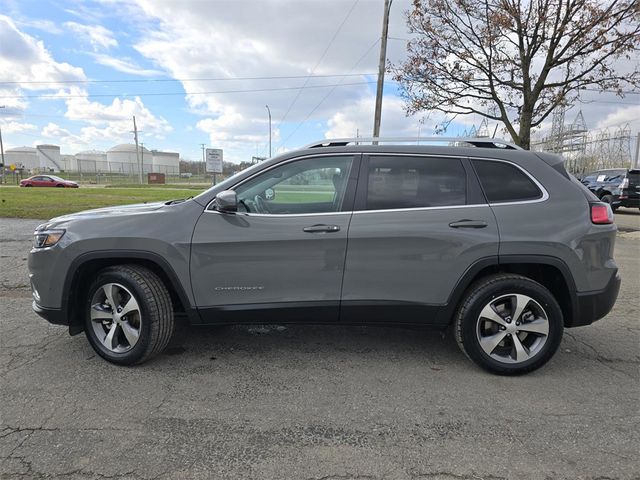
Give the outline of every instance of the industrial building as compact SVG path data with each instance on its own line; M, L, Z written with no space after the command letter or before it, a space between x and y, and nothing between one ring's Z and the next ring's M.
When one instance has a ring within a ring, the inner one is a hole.
M35 147L18 147L5 150L5 164L9 165L14 164L25 169L30 171L35 170L41 170L57 172L64 170L65 166L61 158L59 146L51 145L38 145Z
M141 145L136 153L136 146L132 144L121 144L113 147L106 152L94 150L90 150L79 152L74 155L60 155L60 146L50 145L39 145L35 147L19 147L6 150L5 155L5 162L7 166L13 164L28 173L43 172L75 172L85 174L114 174L133 175L139 172L139 161L142 165L143 174L152 173L163 173L169 175L179 175L179 152L164 152L156 150L149 150Z

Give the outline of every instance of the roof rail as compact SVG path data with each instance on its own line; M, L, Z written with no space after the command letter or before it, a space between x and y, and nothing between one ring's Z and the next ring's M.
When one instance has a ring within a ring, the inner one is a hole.
M487 138L451 137L442 137L436 136L434 137L364 137L349 138L327 139L317 141L305 146L304 148L335 147L353 144L357 145L362 144L374 144L383 143L387 144L410 143L436 143L459 144L463 143L483 148L500 148L512 150L523 150L521 147L501 139Z

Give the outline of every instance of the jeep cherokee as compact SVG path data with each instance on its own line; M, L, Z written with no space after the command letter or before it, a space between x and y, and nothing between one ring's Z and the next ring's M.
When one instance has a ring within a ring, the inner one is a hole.
M560 345L563 329L586 325L607 315L617 298L620 282L613 256L616 229L611 209L565 171L561 157L523 150L506 142L489 139L436 139L421 145L403 145L399 139L345 139L323 141L254 165L191 199L99 209L55 218L36 228L29 263L34 311L52 323L68 325L71 335L84 331L94 350L107 361L125 365L140 363L163 350L171 338L176 317L184 316L193 324L299 323L349 325L421 325L452 329L462 351L481 367L499 374L531 372L548 361Z

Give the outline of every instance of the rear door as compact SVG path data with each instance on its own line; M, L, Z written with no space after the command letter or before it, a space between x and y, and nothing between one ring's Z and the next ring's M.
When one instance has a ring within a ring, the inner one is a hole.
M474 262L487 257L498 258L498 231L494 215L485 201L476 178L467 159L446 156L373 154L363 158L353 216L350 227L341 306L341 322L410 322L439 323L435 316L447 302L458 281Z

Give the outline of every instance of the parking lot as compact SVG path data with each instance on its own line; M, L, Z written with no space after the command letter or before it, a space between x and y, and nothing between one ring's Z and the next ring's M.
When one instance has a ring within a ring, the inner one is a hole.
M622 209L615 217L620 229L615 254L623 279L619 300L610 316L592 326L567 331L559 351L547 366L526 376L510 378L486 374L465 358L451 337L433 331L374 327L181 327L166 353L136 368L115 367L96 357L83 335L69 337L66 328L48 325L32 312L25 260L37 220L0 220L0 478L131 479L171 479L226 478L343 480L356 479L452 479L640 478L640 211Z

